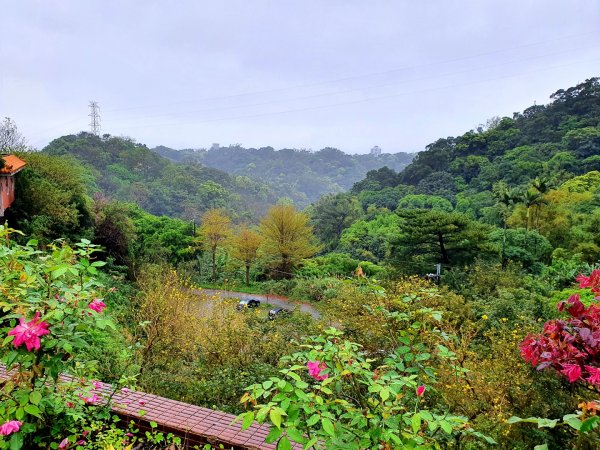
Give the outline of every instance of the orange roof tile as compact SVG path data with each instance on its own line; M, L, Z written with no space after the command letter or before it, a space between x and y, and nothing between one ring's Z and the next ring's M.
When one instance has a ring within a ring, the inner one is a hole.
M24 166L25 168L26 162L14 155L0 155L0 156L4 161L4 166L0 170L0 174L14 174L21 170Z

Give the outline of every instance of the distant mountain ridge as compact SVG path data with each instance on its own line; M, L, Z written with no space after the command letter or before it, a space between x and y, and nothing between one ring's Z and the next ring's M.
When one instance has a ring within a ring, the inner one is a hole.
M150 213L195 220L207 209L221 207L228 209L234 218L252 221L265 212L268 206L276 202L278 198L266 185L242 176L232 176L220 170L206 167L195 162L175 163L153 152L144 145L127 138L116 137L108 135L98 136L84 132L74 135L63 136L54 140L41 151L53 155L70 155L81 161L93 173L95 187L104 195L118 200L135 203Z
M290 197L298 207L303 207L319 199L322 195L346 191L350 189L354 183L364 178L369 171L379 169L386 166L396 171L401 171L412 161L415 155L410 153L348 154L334 148L325 148L316 152L293 149L276 150L272 147L254 148L246 148L236 145L225 147L214 146L210 149L195 150L191 149L176 150L165 146L159 146L152 149L156 153L175 162L200 163L205 166L221 170L232 175L246 176L266 184L280 197Z

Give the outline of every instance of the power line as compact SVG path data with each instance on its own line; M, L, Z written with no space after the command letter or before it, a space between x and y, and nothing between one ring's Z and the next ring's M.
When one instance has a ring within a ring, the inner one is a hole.
M107 110L107 112L114 112L165 107L176 105L228 99L264 94L274 93L318 86L359 79L386 75L404 71L411 70L463 61L465 60L498 54L559 41L572 39L598 33L600 30L592 30L580 34L576 34L557 37L552 39L514 46L509 48L500 49L449 59L422 64L402 67L380 72L374 72L366 74L348 76L335 79L325 80L311 83L266 90L253 91L223 96L209 97L198 99L150 105L136 106Z
M334 107L358 104L420 93L424 93L451 88L463 87L475 84L483 83L500 79L512 78L539 72L539 70L535 70L525 72L484 79L473 82L461 83L457 83L441 86L397 93L380 96L368 97L356 100L301 108L270 112L253 114L233 116L183 122L156 124L151 124L128 126L122 126L121 129L129 130L139 128L176 126L193 125L228 120L249 119L298 112L312 111ZM549 70L558 68L569 67L577 63L597 61L599 59L587 60L583 60L573 61L566 64L545 67L544 70Z
M458 71L442 73L442 74L437 73L432 76L422 77L415 77L384 84L380 84L327 92L312 95L270 100L261 102L242 105L227 106L178 112L156 114L143 116L139 117L144 120L152 118L181 116L222 111L241 109L274 104L307 100L335 95L357 92L362 92L368 90L394 86L400 83L406 83L459 75L475 71L492 69L517 63L525 62L566 53L572 53L574 49L565 50L538 55L531 57L516 59L486 66L476 67L465 69ZM588 48L597 48L596 44Z

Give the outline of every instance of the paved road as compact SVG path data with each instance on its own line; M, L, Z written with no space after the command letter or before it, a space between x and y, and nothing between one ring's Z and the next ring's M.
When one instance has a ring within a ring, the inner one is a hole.
M264 303L293 310L297 308L301 311L312 315L316 319L320 318L321 314L311 305L307 303L303 303L295 302L288 298L273 294L250 294L238 292L220 290L206 289L197 289L192 292L198 295L213 295L222 298L257 299Z

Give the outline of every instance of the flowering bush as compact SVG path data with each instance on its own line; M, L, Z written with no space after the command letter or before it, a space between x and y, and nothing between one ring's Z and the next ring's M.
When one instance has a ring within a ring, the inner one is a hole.
M600 305L595 303L587 307L581 302L579 294L573 294L569 299L558 304L558 311L566 310L570 317L566 320L560 319L548 321L544 326L542 334L538 335L528 335L520 346L521 354L525 360L529 362L540 370L547 368L553 368L571 383L578 381L586 382L596 388L600 388ZM576 279L580 282L580 288L589 288L595 293L600 293L600 270L594 270L589 277L581 275Z
M559 311L567 311L569 318L548 321L539 335L528 335L520 347L522 357L540 370L551 368L571 383L576 383L596 393L600 392L600 305L594 303L587 307L582 303L578 294L574 294L566 301L559 302L557 306ZM600 422L600 401L587 401L579 404L580 409L574 414L564 415L562 423L557 419L550 419L533 417L526 419L511 417L508 423L528 422L535 423L540 427L552 428L558 425L566 425L579 432L594 434L596 439L595 444L599 443L598 423ZM590 289L594 295L600 294L600 270L595 269L589 276L579 275L577 279L580 289Z
M253 410L237 416L245 429L256 420L261 423L269 421L272 426L265 442L277 442L277 449L292 449L292 442L303 444L304 448L324 449L413 448L434 448L439 443L450 440L453 434L470 433L483 437L469 427L467 418L451 415L446 411L427 408L424 403L426 387L419 383L419 371L414 362L429 360L430 354L415 354L401 350L387 358L384 365L372 367L372 360L366 359L359 345L342 339L342 333L332 328L322 337L312 338L303 346L304 350L282 360L288 367L282 370L282 377L272 377L262 383L250 386L242 399L245 404L252 405Z
M85 358L85 352L89 345L89 331L94 328L115 327L102 313L106 306L101 297L103 288L96 280L97 269L105 263L93 259L98 248L84 239L72 248L61 242L49 246L47 253L37 249L37 242L32 240L25 245L16 244L11 237L16 231L0 225L0 355L0 360L6 370L6 376L1 380L0 401L0 449L30 448L34 446L58 448L70 448L85 439L83 430L90 417L99 418L108 417L107 398L103 398L99 391L100 384L92 380L93 368Z

